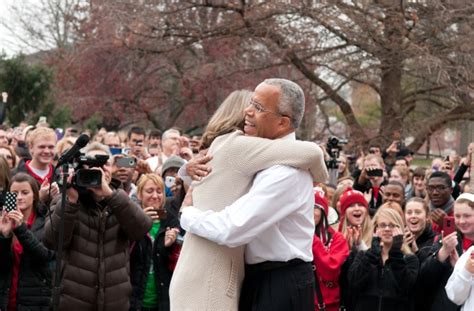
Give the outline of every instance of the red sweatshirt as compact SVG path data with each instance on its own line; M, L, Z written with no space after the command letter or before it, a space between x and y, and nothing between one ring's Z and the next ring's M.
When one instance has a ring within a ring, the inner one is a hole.
M332 236L332 239L327 248L324 245L319 238L315 234L313 241L313 262L316 267L320 286L326 308L327 311L339 311L340 297L339 278L342 266L349 254L349 250L347 241L341 233L337 232L331 228L328 229ZM315 294L315 310L319 310L317 306L318 304L317 296Z

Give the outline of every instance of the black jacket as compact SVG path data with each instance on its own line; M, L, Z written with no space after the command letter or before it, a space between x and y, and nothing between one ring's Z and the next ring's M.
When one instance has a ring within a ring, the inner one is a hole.
M417 310L424 311L455 311L460 310L460 307L450 301L446 294L445 287L448 280L452 273L453 269L449 261L449 257L445 262L440 262L437 258L438 252L442 246L442 240L438 237L435 243L431 246L426 247L420 250L418 256L420 258L421 264L419 275L417 280L415 305ZM458 233L458 245L456 249L460 257L462 253L462 237L460 233Z
M384 265L381 258L380 239L376 237L373 239L372 246L368 251L358 253L350 267L348 273L348 280L355 299L354 310L358 311L373 310L389 311L412 310L412 303L410 299L411 292L414 288L419 268L418 258L414 255L404 255L400 249L402 237L400 236L394 238L394 242L388 258ZM401 241L396 242L397 238Z
M42 241L45 220L43 215L37 213L35 221L32 226L31 230L27 229L26 223L14 229L14 233L23 248L23 253L21 258L17 296L17 310L48 310L50 305L52 277L51 269L51 264L54 258L54 252L46 248L41 241ZM0 310L6 310L8 303L11 283L13 264L12 237L8 238L0 237Z
M160 228L153 240L153 246L151 237L147 234L144 238L132 244L130 259L131 282L133 288L130 303L130 310L141 310L148 274L150 270L150 266L153 258L153 266L155 273L156 286L158 297L158 310L162 311L166 311L170 310L169 293L169 287L171 280L172 272L168 267L170 260L170 256L176 243L169 247L164 247L164 241L166 228L179 228L179 222L173 213L169 213L169 204L167 204L167 218L161 221Z
M419 250L420 250L425 247L428 247L433 245L436 234L433 230L431 225L427 225L425 229L420 236L416 239L416 243Z

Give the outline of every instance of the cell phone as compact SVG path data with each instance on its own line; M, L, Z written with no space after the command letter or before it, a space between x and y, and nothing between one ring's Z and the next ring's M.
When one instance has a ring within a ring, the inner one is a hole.
M109 149L112 155L122 154L122 148L118 148L110 147Z
M6 211L6 212L10 212L14 210L16 210L17 202L17 194L13 192L6 192L2 193L2 199L3 203L1 207L1 209L2 211L4 207Z
M367 176L372 177L382 177L383 175L383 170L381 169L375 169L371 170L367 170Z
M40 116L38 122L39 123L46 123L47 121L47 117L45 116Z
M143 145L143 141L141 140L137 140L136 142L136 146L142 147Z
M443 226L444 236L446 236L454 232L456 229L454 218L455 217L449 216L445 216L443 219Z
M175 183L176 178L173 176L166 176L165 181L165 183L166 187L171 188Z
M449 154L448 156L446 156L444 160L445 162L449 162L450 160Z
M124 157L120 158L117 158L116 161L116 166L118 167L131 168L135 168L137 164L136 159L131 157Z
M166 209L162 208L158 209L156 209L157 215L159 216L160 220L162 219L166 219L167 217L167 213Z

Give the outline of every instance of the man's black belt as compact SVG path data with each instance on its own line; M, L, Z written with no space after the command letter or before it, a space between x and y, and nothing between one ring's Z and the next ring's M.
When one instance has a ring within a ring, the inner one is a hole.
M256 264L247 265L246 263L245 268L245 273L248 274L252 274L260 272L269 271L282 268L285 267L294 266L302 264L305 264L306 262L302 260L297 258L298 259L293 259L286 262L268 261Z

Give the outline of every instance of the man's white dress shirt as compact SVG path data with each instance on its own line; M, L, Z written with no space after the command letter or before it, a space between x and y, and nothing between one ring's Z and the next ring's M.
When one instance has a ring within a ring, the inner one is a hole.
M278 261L285 262L292 259L298 258L308 262L312 262L312 243L314 232L314 220L313 216L314 196L312 184L312 178L309 172L287 166L277 165L257 173L250 191L220 212L204 211L194 207L187 207L182 209L181 226L187 231L220 244L232 247L246 245L245 254L245 260L247 264L254 264L266 261ZM284 138L294 139L294 134Z

